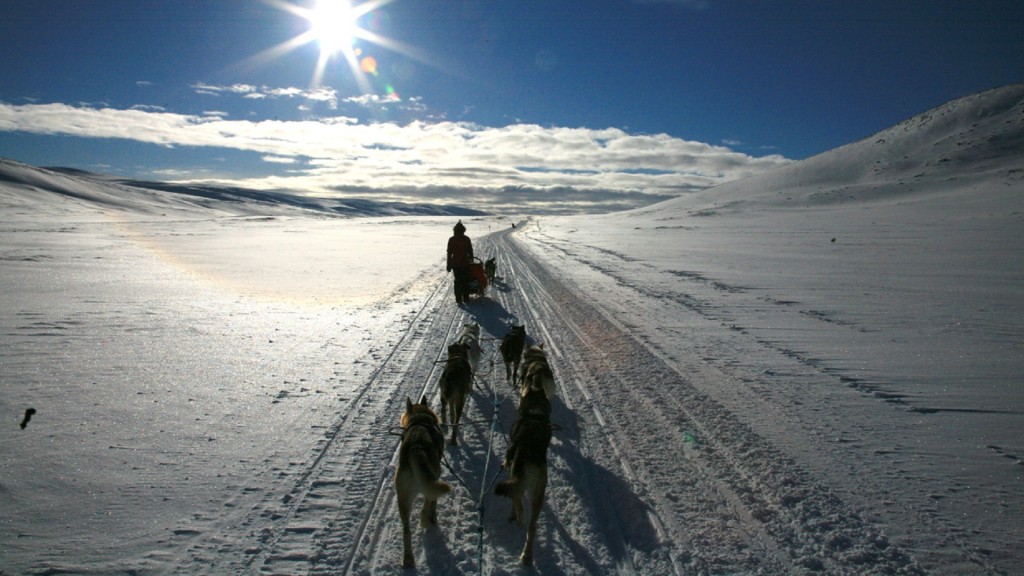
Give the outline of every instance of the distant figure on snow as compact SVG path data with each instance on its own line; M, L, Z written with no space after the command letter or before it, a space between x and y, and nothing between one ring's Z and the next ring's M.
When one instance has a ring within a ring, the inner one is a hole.
M465 235L466 228L459 220L453 229L454 235L449 238L447 246L447 271L454 273L454 289L456 302L460 304L469 301L470 283L470 272L469 267L474 257L471 239Z

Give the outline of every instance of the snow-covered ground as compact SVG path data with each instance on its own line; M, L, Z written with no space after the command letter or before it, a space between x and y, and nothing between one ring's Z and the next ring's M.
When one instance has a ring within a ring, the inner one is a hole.
M5 574L360 574L397 572L402 542L391 483L398 438L392 434L406 399L425 392L436 404L437 360L464 322L482 325L488 366L509 323L524 323L532 341L545 343L558 381L548 496L540 522L535 571L544 574L1012 574L1020 570L1024 520L1024 87L1016 86L954 102L856 143L765 175L631 212L599 216L529 218L463 217L480 255L498 257L498 277L485 300L455 307L442 253L454 216L339 218L305 207L146 191L83 176L0 162L0 469L0 570ZM482 374L445 478L457 487L440 504L440 525L414 536L420 573L515 574L524 534L506 520L511 504L490 494L515 411L500 366ZM29 406L38 411L24 429L18 425Z

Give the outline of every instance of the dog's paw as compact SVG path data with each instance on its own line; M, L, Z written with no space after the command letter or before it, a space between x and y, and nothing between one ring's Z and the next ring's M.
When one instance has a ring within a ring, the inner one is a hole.
M524 551L520 557L520 563L524 566L532 566L533 560L532 553Z
M420 524L420 529L426 529L434 525L438 525L438 519L436 511L434 512L421 515Z

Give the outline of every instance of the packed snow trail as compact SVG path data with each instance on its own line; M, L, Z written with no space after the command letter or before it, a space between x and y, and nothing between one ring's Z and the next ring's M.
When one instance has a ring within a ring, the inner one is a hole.
M439 502L439 525L413 534L417 561L423 573L516 574L525 531L506 520L512 504L489 493L479 502L480 491L493 483L508 443L505 434L515 419L515 394L505 381L497 344L510 324L525 324L531 343L544 342L560 389L551 420L557 426L549 456L550 480L535 551L538 572L560 574L864 573L911 574L920 572L912 560L840 499L694 385L562 279L506 231L478 239L477 254L498 257L498 278L485 297L462 309L454 305L448 276L442 276L401 339L366 383L363 395L339 416L323 444L236 569L270 573L361 574L398 572L401 552L401 535L391 483L398 440L386 432L396 425L405 399L425 392L436 407L437 362L464 322L481 324L485 351L482 372L468 406L459 447L446 446L449 469L442 476L456 488ZM497 399L498 434L490 432ZM693 373L708 374L706 365Z

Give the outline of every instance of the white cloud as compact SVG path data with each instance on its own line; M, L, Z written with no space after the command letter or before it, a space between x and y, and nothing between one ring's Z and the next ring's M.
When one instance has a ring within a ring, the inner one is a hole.
M241 95L243 98L254 99L301 98L306 100L326 103L330 109L336 109L338 101L337 90L324 86L311 89L304 89L296 87L279 87L257 86L246 84L236 84L224 86L201 83L196 83L191 86L197 94L216 96L227 94Z
M341 101L346 104L351 104L365 108L390 108L416 112L427 112L427 106L422 102L422 98L418 97L411 97L404 100L396 94L383 95L373 94L363 94L363 95L347 97Z
M294 164L298 162L297 158L292 157L272 156L264 156L260 158L262 161L270 163L285 164Z
M388 96L383 96L375 94L363 94L363 95L347 97L343 101L347 103L355 104L364 107L377 106L385 103L397 101L394 97Z
M652 198L676 195L765 171L790 162L779 155L754 157L720 146L684 140L664 134L635 135L616 128L601 129L548 127L529 124L489 127L461 122L364 123L345 117L292 121L270 120L230 120L217 115L194 116L147 110L49 104L11 105L0 102L0 131L96 138L116 138L164 146L210 147L254 152L267 162L284 164L286 159L303 158L309 168L262 178L239 178L229 184L266 189L283 188L328 194L346 190L411 191L429 189L490 191L496 194L519 188L536 191L555 190L628 195L633 205L645 195Z
M304 97L308 97L307 93L302 89L295 87L288 87L272 88L264 87L261 92L266 94L271 97L288 97L288 98L301 96Z

